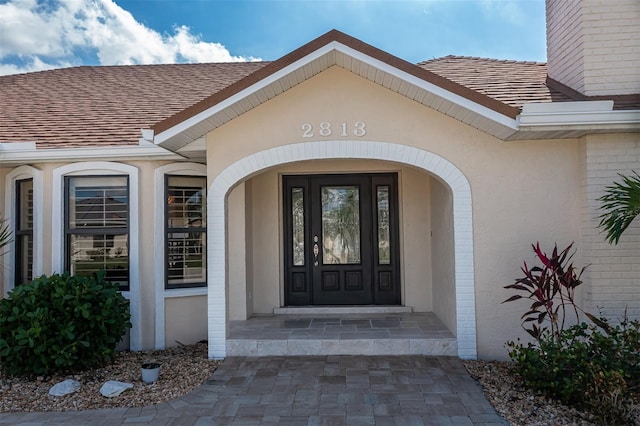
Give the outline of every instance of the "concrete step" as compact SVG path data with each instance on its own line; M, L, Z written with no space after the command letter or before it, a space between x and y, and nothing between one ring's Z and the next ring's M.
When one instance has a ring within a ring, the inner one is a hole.
M413 312L412 307L408 306L304 306L300 307L287 307L275 308L273 312L276 315L315 315L338 314L388 314L411 313Z
M227 356L289 356L312 355L416 355L439 356L457 356L457 339L449 337L442 338L414 339L402 338L380 339L302 339L298 340L292 339L261 340L249 339L229 339L226 343Z

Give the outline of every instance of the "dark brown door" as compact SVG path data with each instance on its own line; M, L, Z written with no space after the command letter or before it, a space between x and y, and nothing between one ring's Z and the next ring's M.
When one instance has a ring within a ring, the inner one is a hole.
M352 174L345 175L285 176L283 180L285 212L285 292L287 305L369 305L373 304L392 305L400 303L397 243L397 178L395 174Z

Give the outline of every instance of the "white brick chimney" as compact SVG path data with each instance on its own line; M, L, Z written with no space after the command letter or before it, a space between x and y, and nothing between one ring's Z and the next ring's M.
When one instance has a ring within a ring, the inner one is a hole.
M605 95L636 94L640 93L640 0L546 0L548 76L553 79L577 91L589 96Z

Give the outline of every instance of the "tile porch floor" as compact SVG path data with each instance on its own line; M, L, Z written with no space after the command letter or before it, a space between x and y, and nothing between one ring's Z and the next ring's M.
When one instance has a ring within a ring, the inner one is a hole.
M326 314L316 313L309 314L271 315L255 316L245 321L230 321L227 349L227 356L318 355L438 355L457 356L457 341L453 335L433 313L364 313Z

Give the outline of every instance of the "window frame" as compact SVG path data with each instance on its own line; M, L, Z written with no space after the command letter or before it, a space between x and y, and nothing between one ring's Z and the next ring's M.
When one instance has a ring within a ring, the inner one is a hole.
M163 201L164 208L163 211L164 236L163 241L163 248L164 254L163 258L164 264L164 289L169 290L199 288L207 288L207 253L206 249L207 237L207 181L206 176L192 175L188 175L168 172L164 174L163 183L164 194ZM191 282L185 283L169 283L170 276L169 275L169 234L186 230L189 232L198 232L204 236L204 248L203 252L204 270L204 281ZM204 195L204 201L202 205L204 213L202 218L203 226L182 228L169 227L169 205L168 201L169 195L169 180L171 177L189 179L196 179L202 181L201 187Z
M120 284L119 289L122 293L130 291L132 278L131 273L131 189L130 176L121 174L102 174L96 175L90 174L88 175L67 175L63 176L63 201L64 205L63 209L64 263L64 270L71 273L71 241L72 235L126 235L127 239L127 280L126 285ZM115 178L124 179L126 183L127 212L126 227L122 228L108 227L94 227L82 229L70 227L70 215L71 200L70 185L72 180L97 179L103 179Z
M43 173L40 169L27 165L23 165L10 170L5 177L4 184L5 193L4 206L4 217L12 233L15 229L16 197L16 181L29 179L33 179L33 258L32 273L34 278L40 276L43 272L43 226L44 222L43 207ZM0 262L2 278L5 285L0 294L6 296L15 286L15 272L16 264L15 247L14 242L11 242L11 250L7 251Z
M33 177L27 177L14 180L15 199L14 208L15 208L13 221L14 237L14 249L15 257L13 262L14 268L14 281L13 279L14 288L19 285L33 280L35 276L35 243L34 239L35 215L35 183ZM32 219L31 228L23 229L21 225L23 212L22 209L22 197L26 196L21 189L22 184L31 181L32 201L31 209ZM31 262L31 276L22 277L23 249L23 242L21 237L25 236L31 237L31 245L32 249Z

